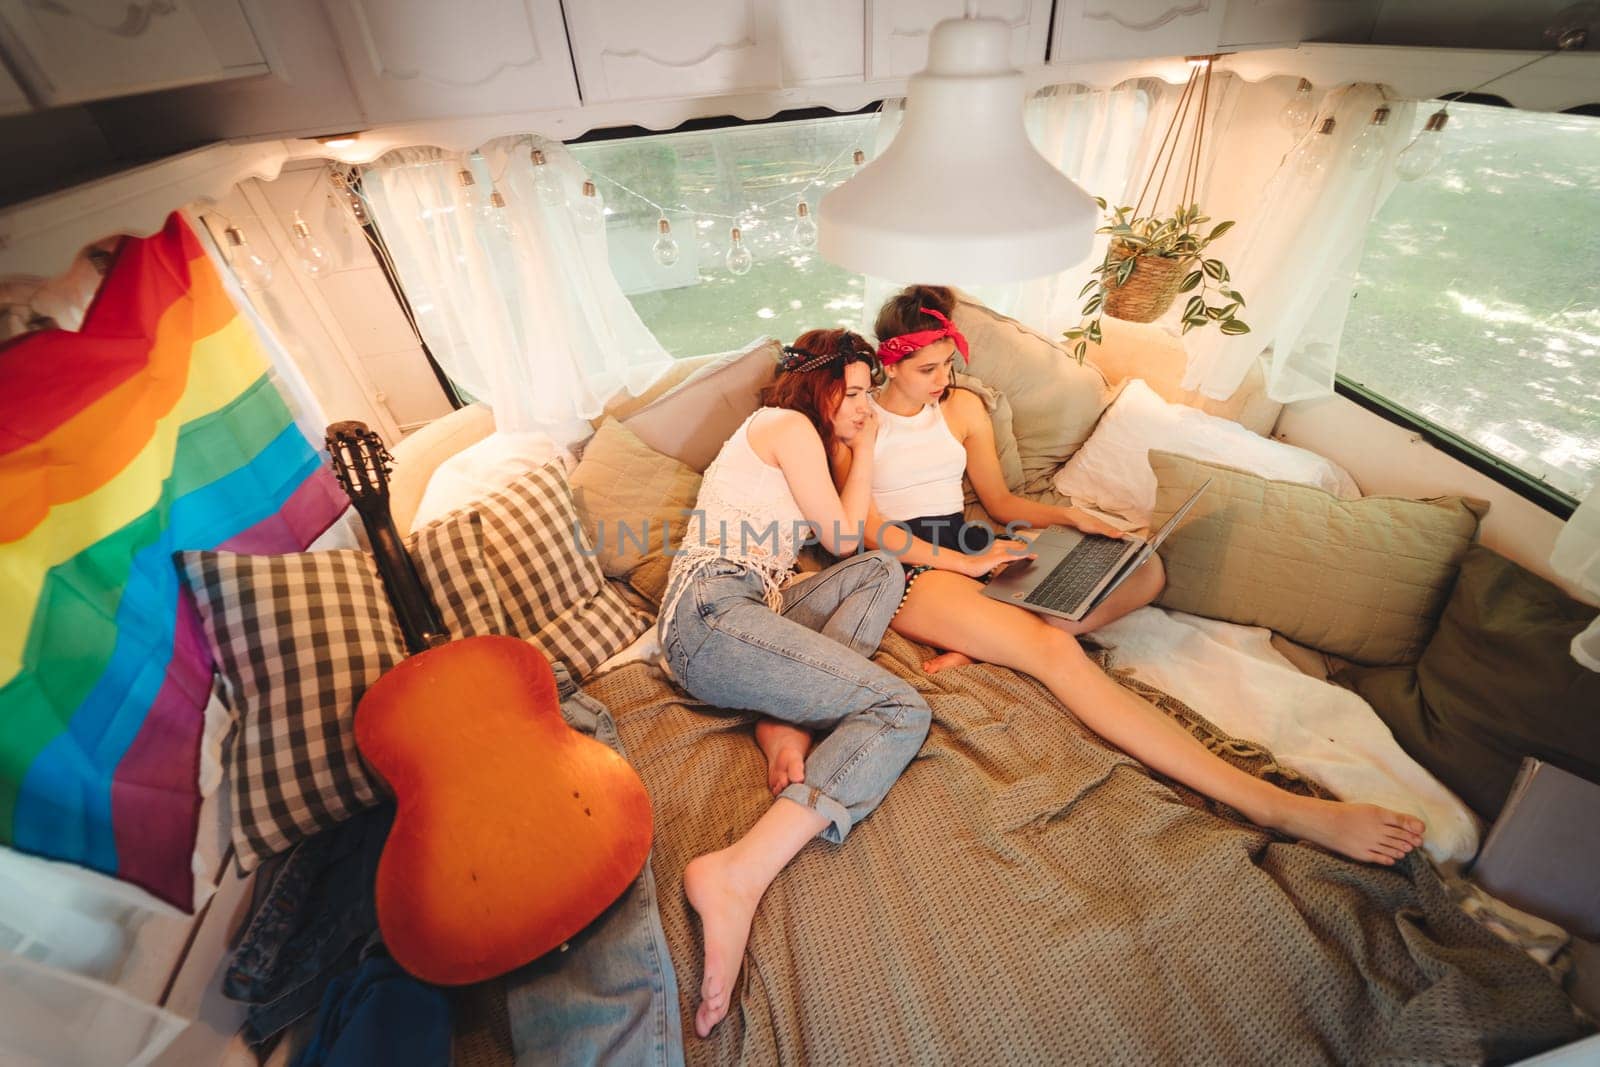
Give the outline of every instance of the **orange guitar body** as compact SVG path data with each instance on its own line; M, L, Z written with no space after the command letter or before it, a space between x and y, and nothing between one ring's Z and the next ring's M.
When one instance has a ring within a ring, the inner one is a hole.
M635 771L611 749L565 725L550 663L537 649L514 637L484 636L457 640L407 658L368 688L356 711L355 734L359 751L397 796L397 813L376 873L376 908L383 941L398 963L420 979L445 986L472 983L506 973L552 950L582 930L625 891L643 867L653 836L649 797Z

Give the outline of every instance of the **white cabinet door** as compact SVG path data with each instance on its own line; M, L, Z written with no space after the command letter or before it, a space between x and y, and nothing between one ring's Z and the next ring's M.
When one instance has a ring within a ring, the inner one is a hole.
M785 85L800 85L842 80L859 82L865 76L865 0L779 0L779 29Z
M267 69L236 0L0 0L0 39L20 78L32 88L42 105L56 106L263 72Z
M1058 0L1051 57L1053 62L1091 62L1109 59L1201 55L1215 52L1220 39L1227 0Z
M350 79L370 123L567 107L578 103L559 0L325 0L327 12L349 67Z
M1239 47L1295 46L1304 41L1366 41L1382 6L1381 0L1237 0L1231 0L1221 27L1219 46L1224 49Z
M772 0L580 0L566 5L569 36L584 102L708 95L781 88L784 77L778 7Z
M874 79L906 77L920 72L926 64L928 35L935 24L943 19L962 17L965 6L962 0L867 0L869 9L868 77ZM1050 30L1051 3L1047 0L979 0L978 15L1005 20L1012 28L1011 60L1019 69L1044 63Z

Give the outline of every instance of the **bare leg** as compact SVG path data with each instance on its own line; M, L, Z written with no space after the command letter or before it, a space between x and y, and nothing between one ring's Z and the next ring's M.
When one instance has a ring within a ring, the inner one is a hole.
M684 872L685 893L702 922L705 955L699 1005L695 1017L695 1031L702 1039L726 1016L756 908L770 883L795 855L829 823L825 815L784 798L777 801L739 841L726 848L691 860Z
M1038 616L1061 630L1074 635L1086 634L1153 602L1165 586L1164 566L1158 554L1153 556L1128 578L1103 602L1081 620L1075 621L1052 617Z
M804 782L804 761L813 743L813 736L808 730L770 717L763 717L756 722L755 740L767 759L769 791L775 797L790 784Z
M932 674L947 669L959 666L969 665L975 662L971 656L959 651L945 651L926 660L922 666L925 673Z
M911 638L937 647L959 649L976 658L1021 670L1038 679L1091 730L1148 766L1238 810L1257 823L1313 841L1353 859L1390 865L1421 843L1424 825L1413 817L1371 805L1322 801L1289 793L1227 764L1164 714L1111 679L1084 654L1074 638L1031 613L984 597L977 582L949 572L936 571L921 575L892 624L894 629Z

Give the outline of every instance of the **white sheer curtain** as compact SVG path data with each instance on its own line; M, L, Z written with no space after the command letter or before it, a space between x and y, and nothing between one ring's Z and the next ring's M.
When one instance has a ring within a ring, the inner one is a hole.
M1357 169L1350 156L1350 144L1365 130L1373 110L1385 102L1376 85L1353 85L1329 94L1306 137L1315 138L1324 117L1336 119L1326 168L1308 176L1291 149L1268 181L1255 212L1240 225L1245 234L1227 259L1234 285L1248 301L1244 316L1252 332L1230 337L1212 328L1188 334L1189 366L1183 386L1220 400L1231 396L1259 356L1268 350L1268 394L1281 403L1330 394L1343 324L1370 221L1395 183L1393 162L1411 128L1416 104L1392 101L1384 155L1369 169Z
M608 264L604 226L586 233L565 203L547 204L538 190L530 150L536 142L567 196L575 199L586 174L560 143L518 137L491 142L469 157L419 147L391 152L365 171L362 185L426 341L445 371L468 392L492 407L501 430L543 430L564 441L588 433L583 421L601 413L605 399L619 390L639 391L671 360L639 318L617 284ZM504 209L489 204L494 189L506 199ZM475 184L463 186L459 172L470 170Z

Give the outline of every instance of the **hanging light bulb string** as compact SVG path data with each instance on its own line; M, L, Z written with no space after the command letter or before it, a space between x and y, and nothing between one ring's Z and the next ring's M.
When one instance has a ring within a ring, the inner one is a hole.
M1492 77L1469 89L1458 91L1441 98L1442 102L1439 113L1446 113L1449 105L1458 101L1463 97L1477 92L1487 86L1563 52L1582 47L1586 41L1587 35L1583 30L1577 29L1564 32L1556 43L1556 47Z
M859 137L836 153L800 190L787 192L783 195L761 203L752 203L749 210L735 214L696 209L684 204L669 207L599 171L588 169L591 176L650 206L662 217L674 214L711 218L737 223L752 215L784 202L803 198L807 187L819 184L835 170L843 159L861 149L863 136ZM880 114L882 103L872 114Z

